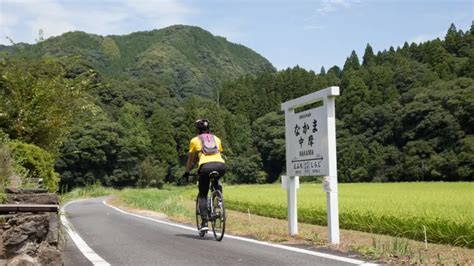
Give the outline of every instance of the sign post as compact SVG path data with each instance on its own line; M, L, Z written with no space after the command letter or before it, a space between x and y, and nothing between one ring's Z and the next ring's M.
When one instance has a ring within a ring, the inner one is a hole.
M298 234L297 213L297 200L296 193L299 186L299 176L282 176L282 187L287 190L288 213L288 222L289 234L293 236Z
M282 177L282 187L288 190L288 209L289 229L290 235L296 235L298 231L297 221L296 190L299 186L299 176L324 176L323 185L327 200L328 220L328 229L329 241L334 244L339 244L339 232L337 178L336 143L335 120L335 103L334 98L339 95L339 87L330 87L325 89L291 100L281 104L281 108L285 113L286 166L287 171L287 175ZM295 113L295 109L320 101L324 102L322 106L307 110Z

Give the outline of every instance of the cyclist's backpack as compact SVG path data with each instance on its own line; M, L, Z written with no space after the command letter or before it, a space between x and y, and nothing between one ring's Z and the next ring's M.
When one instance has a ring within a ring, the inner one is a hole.
M201 141L201 145L202 147L201 152L206 155L208 155L217 154L219 151L215 139L214 135L208 133L204 133L204 134L199 135L199 140Z

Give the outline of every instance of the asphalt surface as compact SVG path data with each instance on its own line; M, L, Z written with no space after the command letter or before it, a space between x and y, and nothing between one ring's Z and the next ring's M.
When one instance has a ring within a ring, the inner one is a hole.
M313 255L240 240L225 236L221 242L215 241L210 232L205 238L200 238L196 231L186 229L122 213L102 203L103 199L91 199L70 203L65 209L68 222L72 225L73 229L87 244L91 249L111 265L355 265L339 260L334 260ZM67 245L63 254L65 265L93 265L80 251L69 236Z

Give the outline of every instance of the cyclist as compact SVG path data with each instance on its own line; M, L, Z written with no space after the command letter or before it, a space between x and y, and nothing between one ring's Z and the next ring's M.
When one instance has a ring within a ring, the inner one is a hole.
M218 179L225 174L226 168L225 162L221 155L222 151L222 147L221 140L216 136L210 133L209 121L206 119L200 119L195 122L197 136L190 140L188 159L186 165L186 169L183 178L188 178L189 172L193 167L196 158L198 158L199 193L198 195L199 201L199 206L202 222L200 231L208 231L208 218L207 199L210 183L210 179L209 174L213 171L217 171L220 175L214 179L213 184L222 194L222 186L219 184Z

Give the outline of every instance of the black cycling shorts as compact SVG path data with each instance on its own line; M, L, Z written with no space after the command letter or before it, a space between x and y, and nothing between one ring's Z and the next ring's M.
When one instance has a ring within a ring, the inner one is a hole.
M209 174L213 171L215 171L219 172L219 176L214 180L215 184L215 187L221 188L218 190L222 191L221 187L218 183L218 180L224 175L226 171L226 167L225 163L219 162L210 162L201 165L198 171L199 179L199 191L200 197L207 197L207 195L209 190L210 180Z

